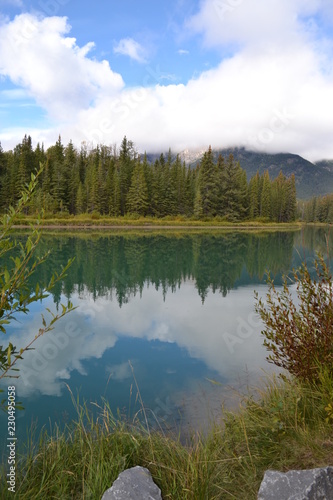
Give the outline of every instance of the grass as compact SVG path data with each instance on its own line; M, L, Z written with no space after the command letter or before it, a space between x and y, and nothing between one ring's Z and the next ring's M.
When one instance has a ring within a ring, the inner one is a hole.
M208 218L199 220L182 216L173 217L169 216L161 218L153 217L145 217L132 215L118 216L120 217L103 216L99 214L93 213L91 214L72 215L66 214L46 214L43 219L42 227L50 227L54 226L67 227L76 227L80 228L89 227L168 227L208 227L237 228L241 229L246 228L274 228L278 229L289 228L297 228L301 227L301 222L285 223L270 222L264 219L251 220L239 222L232 222L220 217ZM17 220L16 225L27 225L35 223L36 217L32 215L28 216L21 215Z
M150 429L137 421L127 422L114 416L106 403L98 407L98 416L94 418L86 405L76 403L77 419L63 432L56 431L52 436L42 432L37 445L30 445L28 451L18 459L17 494L7 493L5 479L1 480L2 498L37 499L61 498L66 499L99 499L105 490L109 488L122 470L137 465L147 467L161 490L163 498L174 500L255 499L265 470L274 469L283 471L333 465L333 416L328 405L333 404L332 380L323 376L320 384L310 386L293 380L269 379L266 388L243 400L238 412L223 412L223 424L214 424L207 436L196 435L184 446L178 436L170 436Z

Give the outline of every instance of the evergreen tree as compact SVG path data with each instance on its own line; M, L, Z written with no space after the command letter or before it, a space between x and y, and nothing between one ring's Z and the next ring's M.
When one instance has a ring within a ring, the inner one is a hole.
M25 187L27 183L30 179L32 173L37 169L39 165L37 164L32 146L32 140L30 136L25 135L23 139L21 144L16 148L16 152L18 155L18 167L16 185L16 198L18 198L20 194Z
M187 167L186 172L185 190L184 197L184 205L185 215L189 217L193 215L194 213L195 186L195 172L188 168Z
M64 188L63 175L64 153L64 148L61 142L61 137L59 136L58 140L55 145L48 148L46 154L49 161L49 168L51 175L51 194L55 204L56 210L62 211L64 207Z
M230 154L228 159L224 166L221 177L221 194L222 192L221 207L222 215L226 217L229 220L233 221L241 219L244 217L246 208L246 199L247 187L244 191L244 181L246 177L244 178L243 172L239 164L240 163L235 163L233 154Z
M271 184L268 171L265 171L263 177L262 189L261 193L260 206L260 214L262 217L270 219L271 217Z
M37 167L38 169L40 164L45 165L46 159L46 154L44 150L44 145L42 144L41 146L38 142L36 148L34 152L35 157L35 161L37 165Z
M120 205L120 211L121 215L124 215L126 211L126 200L128 191L130 187L134 161L135 161L135 153L134 149L133 142L127 140L125 135L121 144L119 157L118 161L119 165Z
M210 145L208 151L204 153L204 155L200 163L198 183L199 194L196 195L195 207L196 213L202 212L203 217L211 216L215 216L218 211L219 194L218 185L218 171L214 161L211 147ZM198 203L201 203L201 210L198 206Z
M286 181L286 198L285 217L286 221L291 222L289 221L294 221L296 219L297 211L297 204L296 191L295 176L293 173Z
M98 211L99 207L98 183L98 179L97 168L93 157L95 156L91 155L88 160L88 165L85 182L87 201L87 210L89 214L95 211Z
M260 215L260 206L259 191L260 179L259 172L257 172L256 175L251 178L248 187L248 191L249 213L249 217L251 220L254 219Z
M162 190L163 186L162 187L163 175L162 177L163 172L162 167L165 163L163 153L160 157L160 159L155 161L151 171L151 212L153 216L160 217L163 213L164 209L163 202L163 194Z
M110 202L110 215L117 216L121 215L121 191L120 176L119 172L117 168L115 168L113 178L113 191L111 195Z
M61 179L62 189L61 187L63 204L64 208L74 214L75 208L76 194L77 194L79 179L79 175L76 175L77 154L72 141L70 141L64 151L64 159L63 166L61 170Z
M81 214L85 212L86 210L86 204L85 193L82 182L80 180L76 197L76 205L75 209L77 214Z
M149 203L148 202L148 191L147 184L145 176L144 165L138 160L135 165L132 177L131 184L128 194L127 199L127 207L129 212L137 214L143 216L145 216L148 210Z
M167 160L164 166L163 178L162 183L163 188L162 195L164 199L164 215L175 215L177 210L177 173L173 163L172 158L171 149L169 149Z
M242 169L238 163L237 186L237 203L238 207L239 219L242 220L248 215L248 187L246 171Z
M271 203L272 217L274 221L281 222L285 222L286 193L285 177L281 171L280 171L279 175L272 183L272 198Z

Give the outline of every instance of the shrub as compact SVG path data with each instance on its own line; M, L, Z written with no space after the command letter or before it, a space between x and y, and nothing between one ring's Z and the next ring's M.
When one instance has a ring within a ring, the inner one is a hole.
M282 291L277 291L273 281L269 276L268 280L269 290L266 296L267 301L266 305L256 292L256 310L265 324L265 328L262 332L265 338L264 344L270 353L267 360L285 369L300 379L306 381L319 382L319 366L325 367L331 379L333 378L333 292L332 275L323 257L319 255L315 260L315 278L312 279L306 263L303 264L299 270L293 271L293 278L296 285L297 305L295 305L287 281L287 277L284 277Z

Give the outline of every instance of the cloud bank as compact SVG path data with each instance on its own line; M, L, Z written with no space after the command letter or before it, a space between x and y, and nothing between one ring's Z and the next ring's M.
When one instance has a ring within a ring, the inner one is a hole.
M22 130L8 129L3 123L0 138L4 147L16 144L26 132L47 145L54 143L60 132L65 143L71 139L79 145L82 140L91 143L119 144L125 134L134 141L139 150L156 151L167 150L170 146L175 151L191 148L240 146L265 151L298 153L311 160L333 157L333 144L331 138L333 123L332 103L333 99L332 42L326 31L321 31L323 18L326 24L333 20L332 3L322 0L203 0L196 14L183 23L184 36L190 39L197 36L204 50L216 50L220 55L220 62L215 68L205 71L185 84L161 84L162 74L159 65L145 63L145 69L141 84L134 88L127 88L121 75L112 70L112 62L95 60L93 56L94 43L89 43L80 48L74 38L70 37L70 27L66 18L56 17L42 18L24 13L11 21L3 20L0 32L0 73L29 94L47 113L53 124L49 130ZM140 45L130 38L120 41L115 50L143 63L144 57Z

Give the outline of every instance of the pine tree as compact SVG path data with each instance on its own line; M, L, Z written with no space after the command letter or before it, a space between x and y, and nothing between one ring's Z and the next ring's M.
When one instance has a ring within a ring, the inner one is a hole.
M85 184L87 196L87 208L88 214L99 210L98 182L98 178L97 169L96 164L95 166L94 156L89 156L89 162L86 175Z
M164 163L164 158L162 154L160 159L155 161L151 173L151 214L154 216L160 217L163 212L162 201L162 163Z
M295 176L293 173L286 181L286 198L285 217L288 222L296 220L297 208L296 187L295 180Z
M281 170L278 176L272 183L272 194L271 203L272 217L274 221L281 222L288 222L287 203L287 199L288 195L287 190L287 182L286 178Z
M237 186L237 200L239 219L242 220L248 215L248 187L246 171L241 168L238 163Z
M259 189L260 179L259 172L257 172L256 175L251 178L248 187L249 212L249 218L252 220L259 216L260 214L260 208Z
M86 210L86 202L84 189L81 181L80 180L76 197L76 205L75 209L77 214L81 214L85 212Z
M75 200L78 188L79 177L75 175L76 166L77 160L77 153L71 140L66 147L64 151L64 160L61 175L61 180L62 186L61 190L63 194L62 195L63 204L66 209L72 213L74 212L75 208Z
M260 205L260 213L261 217L267 218L270 219L271 217L271 184L268 171L265 171L263 177L263 181L261 194Z
M126 200L128 191L130 187L134 161L135 161L135 154L134 147L132 141L128 141L125 135L121 144L119 157L118 161L119 167L120 196L120 211L121 215L124 215L126 211Z
M193 210L195 218L200 219L202 218L204 214L203 211L203 204L201 195L201 191L199 187L200 186L198 186L195 192L194 204L194 208Z
M63 176L64 154L64 148L61 142L61 137L59 136L58 140L54 146L49 147L46 153L47 157L50 163L51 181L52 182L50 195L51 194L56 206L56 210L62 211L64 207L64 187Z
M200 193L200 196L196 195L196 211L198 214L198 206L199 200L202 205L202 215L205 217L216 216L218 209L219 196L218 183L218 171L214 161L211 146L209 146L208 152L205 152L200 164L198 181L198 185Z
M245 178L239 163L235 163L233 155L231 153L221 173L221 192L222 196L221 201L221 214L229 220L234 221L244 218L247 207L247 182L245 190L246 175Z
M167 160L164 166L162 186L163 186L162 196L163 198L164 207L163 209L164 215L175 215L177 211L177 173L174 167L174 162L172 162L172 156L171 149L169 149Z
M128 194L127 199L127 206L128 212L137 214L143 216L147 214L149 204L148 199L148 190L146 181L145 177L145 173L143 164L138 160L135 165L132 177L131 184Z
M195 171L193 171L189 168L187 168L186 171L185 192L184 195L184 205L185 215L189 217L193 215L194 213L195 186Z
M120 176L119 172L117 168L115 168L113 178L113 189L110 200L110 215L117 216L121 215L121 193L120 180Z
M21 143L15 150L18 157L18 166L16 182L16 197L18 198L23 189L25 188L26 184L30 179L31 173L35 171L39 166L36 161L34 152L32 146L32 140L30 136L25 135Z
M44 145L42 144L41 146L38 142L36 148L34 152L35 158L35 162L38 167L36 168L38 168L40 164L45 165L46 159L46 154L44 150Z

